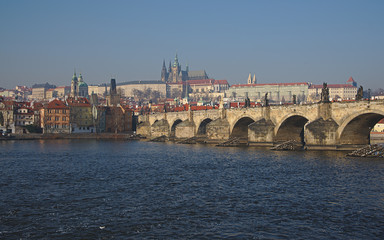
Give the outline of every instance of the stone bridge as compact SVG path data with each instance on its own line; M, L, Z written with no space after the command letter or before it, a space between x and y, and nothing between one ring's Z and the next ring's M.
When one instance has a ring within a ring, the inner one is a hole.
M360 101L321 103L306 105L283 105L249 108L223 109L160 113L139 116L139 122L137 133L152 138L164 135L181 139L193 137L205 137L209 140L216 141L223 141L233 137L247 139L249 144L260 145L268 145L283 141L294 140L305 143L307 147L357 145L370 144L370 131L377 122L384 117L384 101L379 101Z

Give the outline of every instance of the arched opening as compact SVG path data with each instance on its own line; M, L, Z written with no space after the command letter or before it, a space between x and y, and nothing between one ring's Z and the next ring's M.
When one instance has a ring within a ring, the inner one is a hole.
M308 122L307 118L300 116L296 115L288 118L281 124L276 134L274 141L277 142L283 142L285 141L294 140L303 144L305 143L304 140L304 125Z
M200 123L197 133L198 136L206 136L207 132L206 130L207 124L211 122L213 120L208 118L204 120Z
M342 131L340 138L340 144L345 145L351 144L354 145L363 145L370 144L370 133L372 129L384 116L380 114L374 113L367 113L358 116L354 118L349 122L347 124Z
M176 126L182 122L182 120L178 119L173 123L173 124L171 128L170 137L175 137L175 134Z
M244 139L248 139L248 125L249 125L255 122L252 118L246 117L242 117L244 118L239 119L234 126L230 137L232 138L235 137Z

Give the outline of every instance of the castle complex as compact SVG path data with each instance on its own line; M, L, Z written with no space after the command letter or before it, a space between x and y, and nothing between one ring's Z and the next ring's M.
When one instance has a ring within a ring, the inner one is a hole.
M163 65L161 73L161 81L167 83L180 83L184 82L188 80L197 80L208 79L208 77L205 71L204 70L198 71L189 71L189 68L187 64L186 69L184 72L181 68L181 66L178 61L178 57L176 53L173 65L172 66L170 61L168 71L165 65L165 60L163 61Z

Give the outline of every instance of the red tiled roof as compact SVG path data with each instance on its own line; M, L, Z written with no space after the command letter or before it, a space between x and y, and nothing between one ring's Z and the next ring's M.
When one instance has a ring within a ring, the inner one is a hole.
M91 106L87 98L84 98L80 97L76 99L74 98L68 98L67 100L67 104L70 106L85 107L89 107Z
M355 86L348 84L328 84L327 87L330 88L356 88ZM316 89L316 88L320 89L324 86L322 85L312 85L308 88L312 89Z
M347 84L349 82L355 82L351 76L348 81L347 80Z
M57 99L52 100L51 103L50 101L46 107L48 109L64 109L62 108L66 109L68 108L64 102Z
M195 80L187 80L187 83L191 85L197 84L195 85L200 84L198 85L207 84L212 85L215 80L213 79L199 79Z
M229 85L227 81L228 80L216 80L215 79L214 84L224 84Z
M306 82L298 82L296 83L274 83L258 84L237 84L230 86L233 87L248 87L265 86L271 86L275 85L280 86L288 86L305 85L310 85Z
M70 86L58 86L60 87L56 87L56 89L61 88L70 88Z

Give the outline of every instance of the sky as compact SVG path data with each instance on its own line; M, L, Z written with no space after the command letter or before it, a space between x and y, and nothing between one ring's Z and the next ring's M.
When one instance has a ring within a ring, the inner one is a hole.
M141 80L160 80L161 68L164 59L167 65L174 59L176 52L183 70L188 63L189 70L205 70L210 78L229 80L229 84L246 83L249 73L255 74L259 83L307 82L317 84L325 82L329 84L344 83L352 76L357 83L367 89L384 88L384 0L321 0L300 0L230 1L218 0L170 1L164 0L144 1L50 0L23 1L19 0L0 0L0 87L11 89L18 85L31 86L36 83L50 83L59 86L69 85L74 71L83 75L84 81L90 85L109 82L111 78L116 78L117 83L121 82Z

